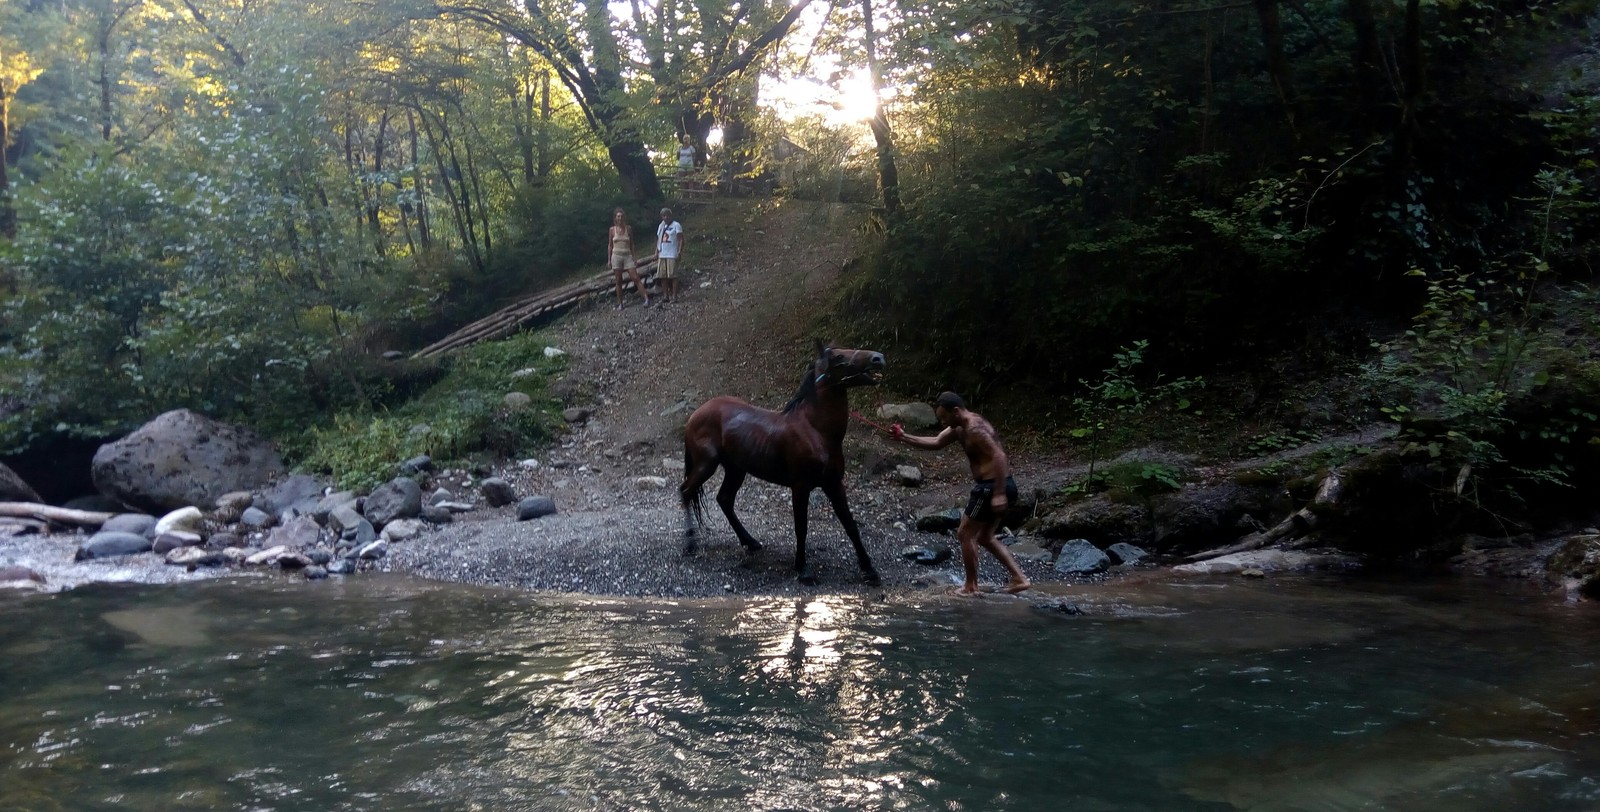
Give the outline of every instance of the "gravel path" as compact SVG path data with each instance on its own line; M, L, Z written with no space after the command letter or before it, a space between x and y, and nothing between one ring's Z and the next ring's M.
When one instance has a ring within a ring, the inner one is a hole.
M569 374L559 387L574 405L593 409L593 415L540 455L536 470L512 465L496 472L522 495L552 496L561 513L529 522L516 522L513 507L464 513L464 521L393 547L382 567L430 578L587 594L703 597L722 594L763 595L866 591L848 539L820 493L813 495L807 553L821 580L819 587L801 587L793 575L794 540L787 490L751 478L738 497L740 518L767 547L753 556L744 554L712 498L721 474L706 486L707 529L698 556L682 557L683 517L676 491L682 477L681 425L691 410L713 395L730 394L769 408L780 408L794 392L813 350L809 319L858 248L860 216L838 206L784 202L757 209L688 211L680 215L688 236L678 302L645 309L631 293L620 312L609 294L550 327L551 343L570 354ZM859 424L845 441L851 461L847 482L853 512L886 588L936 588L959 582L961 568L953 536L916 532L915 516L927 507L954 507L965 502L968 475L960 453L924 454L891 444ZM950 547L957 555L935 569L908 562L899 553L907 545ZM869 415L882 400L894 400L892 356L885 391L855 390L851 406ZM904 462L921 466L928 483L910 489L895 482L894 467ZM1004 581L1003 570L985 554L982 575L986 584ZM1054 579L1047 564L1023 564L1038 583ZM459 495L473 491L459 476L440 482ZM1029 461L1018 459L1019 481L1028 482Z

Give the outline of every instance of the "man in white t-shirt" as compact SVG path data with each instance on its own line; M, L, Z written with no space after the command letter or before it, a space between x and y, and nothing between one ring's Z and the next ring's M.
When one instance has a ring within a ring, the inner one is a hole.
M684 237L682 225L674 220L673 211L664 207L661 211L661 221L657 230L657 278L661 283L663 292L668 302L676 301L677 291L676 266L681 257Z

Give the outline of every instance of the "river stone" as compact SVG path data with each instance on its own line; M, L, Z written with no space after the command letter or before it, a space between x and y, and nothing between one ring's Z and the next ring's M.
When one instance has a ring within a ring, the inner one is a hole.
M424 454L409 459L400 464L401 473L408 476L414 476L433 471L435 467L432 458L428 455Z
M446 508L435 505L431 505L423 508L420 516L423 520L432 524L448 524L453 522L454 514Z
M1008 550L1014 558L1020 560L1046 562L1050 561L1053 556L1049 550L1042 547L1032 540L1024 540L1008 546Z
M75 561L113 557L148 552L154 547L152 540L141 534L112 531L102 531L92 536L78 547L74 556Z
M436 506L446 502L454 501L455 497L453 493L447 489L443 488L439 488L429 495L426 501L426 506Z
M340 505L331 511L325 524L338 533L342 533L366 521L364 517L356 510L354 501Z
M213 504L218 496L235 490L248 490L266 482L285 468L281 458L271 444L247 429L227 424L188 410L179 409L162 414L124 438L101 446L93 458L91 473L95 485L103 494L137 507L166 511L190 505Z
M304 474L296 474L277 483L253 501L254 506L272 514L280 514L292 507L307 500L320 500L326 487L324 483L312 476Z
M0 501L17 501L35 503L42 503L42 499L36 491L9 467L0 462Z
M166 554L165 563L169 565L182 566L218 566L226 562L226 556L221 552L192 546L190 547L181 547L173 549Z
M668 484L668 480L664 477L654 476L641 476L634 479L635 486L640 490L662 490L666 488Z
M356 566L351 560L345 559L338 559L328 564L326 569L329 574L340 575L347 575L356 572Z
M236 564L241 564L257 551L251 548L240 546L232 546L222 549L220 552L225 562Z
M101 532L117 532L132 533L154 538L158 518L145 514L129 513L115 515L100 527Z
M378 537L377 531L371 523L363 519L352 527L346 528L340 535L341 540L355 546L365 545L375 541Z
M398 477L374 490L365 500L363 510L365 516L375 527L380 527L396 519L417 517L421 509L421 489L416 481L407 477Z
M196 531L202 527L204 517L198 507L188 506L183 508L170 512L160 518L153 527L153 533L158 536L162 534L173 530L188 531Z
M901 423L904 427L921 429L934 427L939 425L935 410L931 405L919 402L900 404L883 404L877 411L878 416L883 419Z
M1054 568L1059 573L1075 575L1093 574L1108 569L1110 565L1110 560L1106 553L1085 539L1074 539L1066 542L1057 557Z
M353 511L357 511L358 499L352 491L339 491L323 497L318 503L313 512L313 517L321 524L328 527L331 516L340 508L347 507ZM338 527L334 529L343 529Z
M290 551L277 557L274 562L280 569L286 570L303 569L313 565L312 560L304 554L296 552Z
M272 531L267 542L270 545L282 545L294 549L301 549L314 546L320 541L321 527L312 516L306 515L292 519L284 525Z
M1106 551L1110 556L1114 563L1131 565L1137 563L1149 555L1146 551L1136 546L1122 542L1118 542L1109 546Z
M0 583L5 583L25 581L41 584L47 583L45 577L30 568L19 566L0 566Z
M497 508L513 503L517 498L515 492L510 483L499 477L492 477L481 481L479 488L487 504L491 507Z
M1600 535L1585 534L1570 537L1545 561L1546 571L1555 578L1560 580L1570 596L1593 598L1600 597Z
M158 535L153 542L152 551L159 555L165 555L175 549L186 547L196 547L203 544L203 538L197 533L178 530L171 530Z
M249 491L233 491L218 497L211 517L220 524L232 524L238 522L245 510L252 506L254 496Z
M918 467L910 465L899 465L895 470L900 484L910 487L920 487L924 481L923 473Z
M308 580L322 580L327 578L329 574L328 569L320 565L314 564L305 568L304 573L304 577Z
M274 524L274 517L262 509L252 506L243 512L240 521L244 526L256 529L266 529Z
M324 546L318 546L306 551L306 556L311 560L314 565L327 565L333 558L333 552Z
M918 545L911 545L903 548L900 552L901 557L918 564L929 566L934 566L950 559L953 554L948 547L942 546L935 548Z
M409 540L419 535L422 528L422 520L414 519L404 519L395 521L385 526L379 537L392 543Z
M531 496L522 500L518 505L518 520L523 521L538 518L556 513L557 508L552 498L545 496Z
M207 547L210 549L218 549L242 547L245 543L244 539L236 534L229 532L219 532L211 536L207 541Z
M433 507L440 508L452 513L462 513L471 511L474 507L472 504L463 502L453 502L442 502Z
M278 545L254 553L245 558L243 564L250 566L260 566L272 563L279 557L290 552L286 546Z
M960 524L961 514L960 510L955 508L944 509L935 507L926 509L918 515L916 526L919 531L928 532L947 532L955 530Z
M381 540L377 540L360 548L357 557L368 560L376 560L382 558L387 554L388 546L388 542Z
M1253 569L1265 573L1292 572L1337 571L1357 569L1360 565L1360 559L1334 551L1318 552L1285 550L1256 550L1237 553L1208 560L1173 567L1172 572L1192 574L1237 574Z
M569 407L563 411L563 419L570 424L581 424L588 420L591 414L590 409L579 407Z
M528 409L532 404L532 397L522 392L514 391L505 394L502 399L503 404L507 410L514 412Z

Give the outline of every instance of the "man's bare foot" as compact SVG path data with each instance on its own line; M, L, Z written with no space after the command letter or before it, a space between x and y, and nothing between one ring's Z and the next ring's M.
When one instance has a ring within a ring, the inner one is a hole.
M1025 579L1019 582L1013 582L1002 588L1000 591L1010 594L1016 594L1022 592L1031 588L1031 582Z
M949 594L960 597L976 597L982 593L976 588L969 588L964 586L957 588L953 588L949 590Z

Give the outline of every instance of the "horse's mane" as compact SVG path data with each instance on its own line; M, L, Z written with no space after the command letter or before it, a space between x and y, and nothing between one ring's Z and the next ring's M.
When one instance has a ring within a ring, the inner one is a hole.
M791 401L782 408L781 413L786 414L791 412L807 400L814 400L817 392L815 374L814 376L815 363L807 365L805 374L797 392Z

